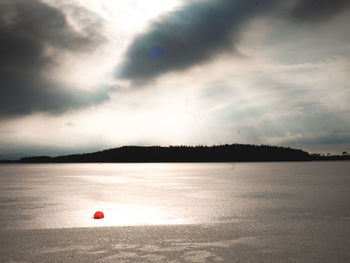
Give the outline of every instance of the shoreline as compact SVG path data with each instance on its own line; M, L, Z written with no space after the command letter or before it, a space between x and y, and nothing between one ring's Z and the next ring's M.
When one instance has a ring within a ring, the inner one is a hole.
M350 161L350 157L349 159L326 159L304 160L298 160L266 161L176 161L146 162L148 161L142 162L143 161L137 162L118 162L114 161L108 162L110 161L82 162L31 162L9 161L4 161L0 160L0 165L3 164L22 164L26 165L29 164L91 164L95 163L100 164L160 164L165 163L163 164L169 163L176 164L176 163L180 164L201 163L205 164L206 163L299 163L326 162L345 162Z

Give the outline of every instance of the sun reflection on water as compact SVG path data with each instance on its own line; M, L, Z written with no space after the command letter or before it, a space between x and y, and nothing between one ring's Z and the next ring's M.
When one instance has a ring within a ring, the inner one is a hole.
M79 216L75 217L77 222L75 223L80 226L119 226L142 225L153 225L176 224L182 224L189 223L184 219L174 218L165 211L157 207L153 207L134 205L107 204L105 203L100 206L96 205L89 209L78 212ZM97 220L93 218L94 212L99 210L103 211L105 218Z

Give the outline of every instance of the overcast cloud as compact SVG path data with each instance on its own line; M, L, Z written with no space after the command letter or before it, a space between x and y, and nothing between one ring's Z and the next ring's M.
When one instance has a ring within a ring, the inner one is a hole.
M79 32L69 25L64 15L61 11L42 2L34 0L27 1L23 0L5 0L0 2L0 117L28 114L35 112L41 112L60 113L73 108L80 108L100 103L108 99L108 88L101 88L91 92L83 91L54 79L52 71L57 66L60 55L66 53L86 53L91 52L105 41L104 37L98 33L102 29L98 27Z
M350 1L344 0L329 1L325 0L301 0L292 2L284 1L267 0L263 1L249 0L242 1L224 0L214 1L193 1L178 10L163 15L150 25L148 30L135 38L129 47L117 73L117 77L147 81L169 71L181 71L214 58L218 54L226 52L233 53L239 53L235 47L235 43L239 40L242 27L248 22L260 16L275 16L281 13L286 13L287 18L294 19L302 23L324 21L335 16L349 6ZM149 54L155 47L161 50L160 56L155 59Z
M273 144L302 148L311 152L336 153L350 150L350 88L349 83L350 55L350 37L348 30L350 19L350 0L295 0L287 1L267 0L263 1L241 0L172 0L169 5L159 0L112 1L108 0L3 0L0 4L0 157L36 154L58 154L97 150L124 145L144 145L244 143Z

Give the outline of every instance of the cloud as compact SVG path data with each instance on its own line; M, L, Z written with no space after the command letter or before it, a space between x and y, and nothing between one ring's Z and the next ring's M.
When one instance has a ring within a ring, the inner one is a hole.
M117 75L121 78L145 80L154 78L165 72L172 71L180 71L213 58L216 54L223 51L236 52L231 42L237 37L241 25L246 21L267 9L275 1L270 0L258 2L250 0L244 1L218 0L216 1L206 1L194 2L179 10L167 14L160 18L152 24L147 32L137 36L127 50L125 59ZM153 59L149 55L150 51L158 47L164 54L160 59Z
M340 12L345 10L350 5L350 1L348 0L301 0L297 2L297 3L291 13L294 18L298 20L301 20L313 22L323 21L336 15Z
M174 71L182 71L194 66L208 61L221 53L226 52L238 54L235 46L246 23L260 16L275 15L282 11L287 13L287 17L304 22L308 21L315 22L324 19L331 18L348 6L349 1L345 0L328 1L324 0L302 0L291 2L292 6L286 2L270 0L262 1L249 0L243 1L218 0L214 1L194 1L180 9L163 15L151 24L147 32L139 34L133 41L127 50L123 62L117 70L116 78L131 79L136 83L144 83L157 77L164 73ZM148 54L156 49L161 50L162 56L155 59Z
M67 86L54 78L50 71L57 66L56 57L68 53L85 53L90 52L103 43L104 39L102 35L97 32L98 28L79 31L73 29L62 12L55 8L36 0L6 0L0 2L0 117L28 114L35 112L42 112L59 113L71 109L84 107L102 102L108 99L108 88L92 92L82 91Z

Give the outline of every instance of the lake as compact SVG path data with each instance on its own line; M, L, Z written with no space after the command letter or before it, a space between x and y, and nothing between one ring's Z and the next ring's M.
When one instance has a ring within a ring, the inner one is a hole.
M0 225L1 229L36 229L108 226L161 225L231 223L239 223L251 221L260 222L275 222L306 220L332 220L333 224L350 222L350 162L297 162L293 163L160 163L138 164L131 163L117 164L9 164L0 165L0 204L1 210ZM98 210L104 211L105 218L101 220L93 220L93 213Z

